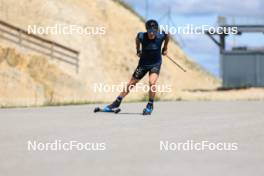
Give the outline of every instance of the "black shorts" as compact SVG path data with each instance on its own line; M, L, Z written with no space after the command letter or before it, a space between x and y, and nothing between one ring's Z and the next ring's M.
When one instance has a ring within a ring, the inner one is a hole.
M149 72L149 74L154 73L158 74L159 76L161 65L154 66L152 67L146 67L138 65L134 72L132 77L135 79L140 80L144 77L147 72Z

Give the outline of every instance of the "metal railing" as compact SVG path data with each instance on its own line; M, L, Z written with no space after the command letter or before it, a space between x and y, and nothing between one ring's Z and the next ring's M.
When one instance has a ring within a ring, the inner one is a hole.
M74 66L76 70L76 73L80 72L79 71L79 52L75 50L58 43L33 34L29 34L26 30L20 28L12 25L1 20L0 21L0 38L4 39L17 44L21 46L32 50L58 60Z
M222 26L222 25L226 26L224 25L264 25L264 20L263 18L255 17L232 17L218 16L218 20L217 21L218 25Z

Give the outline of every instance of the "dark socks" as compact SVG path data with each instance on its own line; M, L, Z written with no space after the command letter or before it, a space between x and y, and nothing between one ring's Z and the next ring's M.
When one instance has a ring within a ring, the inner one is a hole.
M153 109L154 99L150 98L147 105L147 108L152 109Z
M116 100L120 101L121 102L123 98L122 96L118 96Z
M148 102L153 104L154 103L154 99L150 98L149 100L150 101Z
M112 109L117 108L119 107L123 98L124 97L118 96L114 102L112 104L108 105L108 108Z

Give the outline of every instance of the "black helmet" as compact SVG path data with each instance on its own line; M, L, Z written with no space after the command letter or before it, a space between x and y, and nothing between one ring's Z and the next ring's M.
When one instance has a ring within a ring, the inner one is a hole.
M157 32L159 29L159 25L157 21L152 19L150 20L148 20L145 24L146 29L149 33L149 31L153 31Z

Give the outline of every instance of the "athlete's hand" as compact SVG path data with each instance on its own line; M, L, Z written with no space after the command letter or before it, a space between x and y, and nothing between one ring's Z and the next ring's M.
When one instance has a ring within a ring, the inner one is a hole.
M167 53L167 48L163 48L162 51L162 55L166 56L168 52Z
M137 51L137 56L140 57L141 57L142 51L140 50Z

